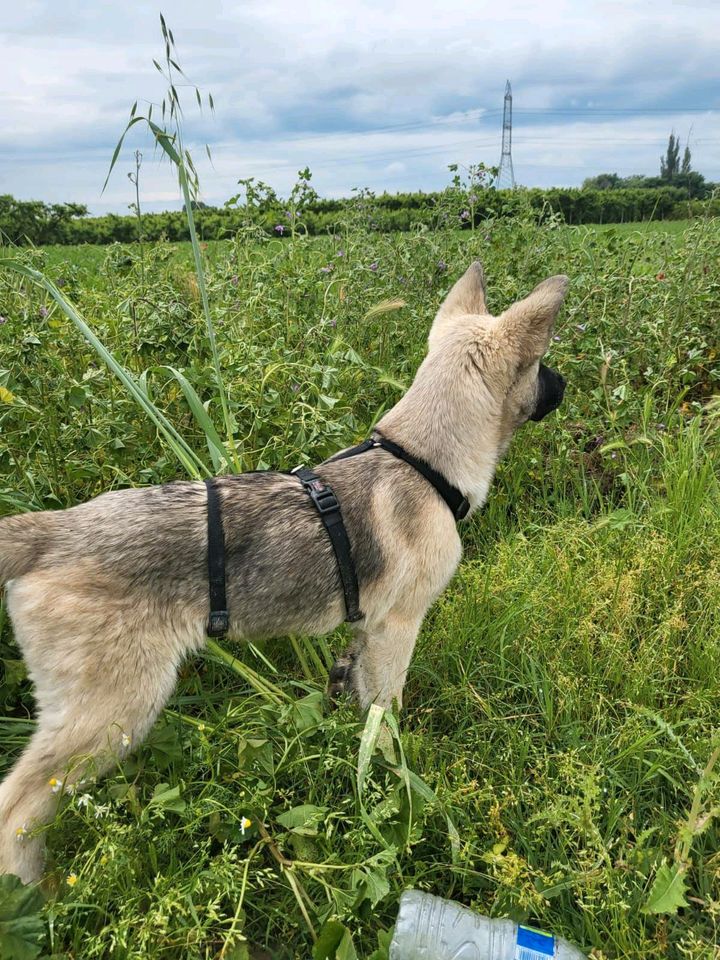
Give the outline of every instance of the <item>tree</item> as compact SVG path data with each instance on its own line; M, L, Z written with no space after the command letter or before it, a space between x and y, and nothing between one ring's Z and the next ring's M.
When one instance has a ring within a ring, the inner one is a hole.
M675 136L674 131L670 133L665 157L661 157L661 163L660 174L661 178L671 182L679 171L679 155L680 145L679 138Z
M686 175L691 172L691 154L690 150L689 145L686 145L684 153L683 158L681 169L681 174Z
M587 178L582 182L583 189L613 189L622 186L622 181L617 173L604 173L591 177Z

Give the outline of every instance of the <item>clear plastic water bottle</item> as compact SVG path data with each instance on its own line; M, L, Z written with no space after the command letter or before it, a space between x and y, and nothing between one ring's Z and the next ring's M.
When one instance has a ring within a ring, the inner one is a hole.
M389 953L390 960L550 960L586 960L585 955L564 940L506 919L492 919L474 912L454 902L414 890L409 890L402 894L398 917Z

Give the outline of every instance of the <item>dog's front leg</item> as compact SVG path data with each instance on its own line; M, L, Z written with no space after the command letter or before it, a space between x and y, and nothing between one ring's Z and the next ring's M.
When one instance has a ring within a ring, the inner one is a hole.
M355 629L355 640L350 649L337 660L330 672L329 694L334 698L344 692L349 692L356 698L361 708L366 709L373 701L387 709L391 708L395 699L401 707L403 689L407 672L421 624L423 618L411 617L392 612L380 622L365 624Z

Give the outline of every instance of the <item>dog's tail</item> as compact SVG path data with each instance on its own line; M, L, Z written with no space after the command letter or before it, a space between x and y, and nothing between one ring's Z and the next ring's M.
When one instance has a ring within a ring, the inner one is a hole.
M42 513L27 513L0 519L0 587L10 580L28 573L35 565L43 553L47 544L50 524L48 520L53 515L43 511Z

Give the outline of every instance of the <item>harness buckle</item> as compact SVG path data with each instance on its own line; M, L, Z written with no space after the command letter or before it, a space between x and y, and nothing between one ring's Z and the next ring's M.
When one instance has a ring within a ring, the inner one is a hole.
M330 513L339 509L339 504L332 490L327 487L318 479L307 484L307 489L316 507L321 514L325 514Z
M206 632L209 637L223 637L228 632L229 626L229 615L227 610L213 611L210 613Z

